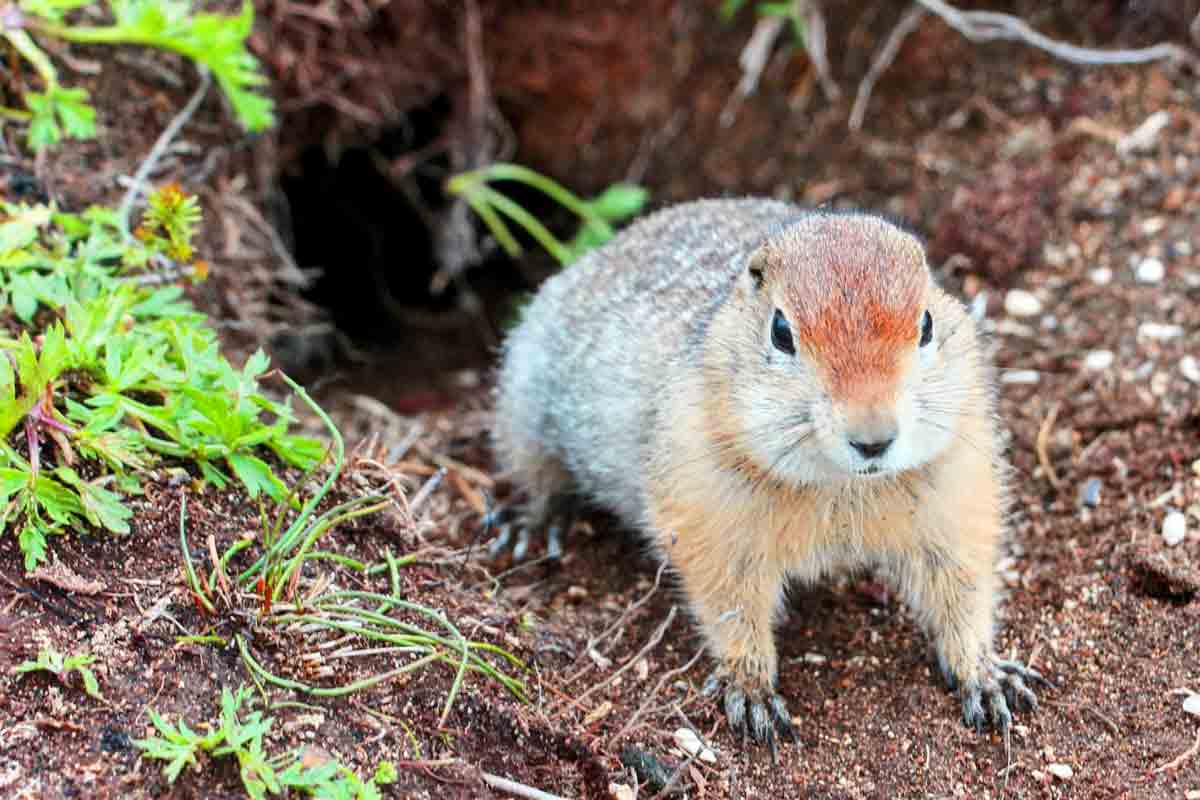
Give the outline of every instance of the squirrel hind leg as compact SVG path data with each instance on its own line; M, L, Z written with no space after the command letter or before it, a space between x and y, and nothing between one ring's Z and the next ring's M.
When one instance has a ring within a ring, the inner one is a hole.
M563 547L563 536L574 515L575 501L573 482L565 468L556 460L544 459L531 469L514 469L512 475L515 484L523 488L528 499L522 507L507 506L492 515L492 520L498 527L498 534L488 547L488 560L498 560L511 551L513 562L524 562L534 536L544 535L546 558L554 562L561 558Z

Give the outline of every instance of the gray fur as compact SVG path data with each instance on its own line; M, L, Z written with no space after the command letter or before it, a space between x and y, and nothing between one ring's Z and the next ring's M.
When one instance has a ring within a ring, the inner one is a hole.
M499 377L494 440L501 465L518 486L531 491L530 525L544 524L542 504L552 495L574 491L598 506L616 512L629 527L640 528L648 515L644 492L650 460L648 435L654 414L652 400L672 379L672 371L682 368L680 355L694 348L706 324L745 266L746 257L774 231L803 212L795 206L770 200L748 198L699 201L671 207L640 220L603 247L588 254L545 283L506 342Z

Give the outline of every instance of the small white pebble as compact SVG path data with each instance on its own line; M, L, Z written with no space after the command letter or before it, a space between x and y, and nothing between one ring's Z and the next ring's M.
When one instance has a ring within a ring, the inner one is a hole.
M1016 317L1025 317L1037 315L1042 311L1042 303L1036 296L1027 291L1019 289L1012 289L1006 295L1004 303L1005 310L1010 315Z
M826 663L827 659L825 655L813 652L806 652L803 657L804 662L810 664L818 665Z
M1109 350L1094 350L1089 352L1085 358L1084 365L1087 370L1096 371L1102 371L1107 369L1112 366L1115 356L1113 352Z
M1146 258L1139 263L1136 269L1136 277L1139 282L1151 284L1160 282L1165 275L1165 266L1162 261L1156 258Z
M1152 395L1156 397L1162 397L1166 394L1169 387L1170 379L1167 373L1159 371L1154 373L1150 382L1150 390Z
M1034 370L1007 370L1000 375L1000 382L1004 384L1037 384L1040 379L1040 374Z
M705 747L695 732L688 728L679 728L674 732L673 737L678 747L688 755L697 755L701 761L712 763L716 762L716 754L710 749Z
M1167 546L1176 546L1184 540L1187 532L1187 521L1185 516L1182 512L1176 511L1171 511L1165 516L1162 524L1161 533L1163 540Z
M1056 763L1047 765L1046 770L1056 778L1063 781L1071 780L1074 774L1072 767L1066 764Z
M1144 235L1149 236L1153 236L1161 232L1166 227L1166 220L1162 217L1156 216L1145 219L1141 224L1141 230Z
M702 747L702 743L696 733L689 728L679 728L674 732L673 736L676 743L679 747L690 754L696 752Z
M1200 364L1194 356L1186 355L1181 359L1179 364L1180 370L1184 377L1190 381L1196 383L1200 383Z
M648 677L649 671L649 667L645 658L641 658L634 664L634 673L638 680L644 680Z
M1171 118L1169 113L1163 109L1151 114L1139 125L1135 129L1120 137L1115 146L1118 153L1122 155L1148 151L1155 146L1163 129L1170 123Z
M1185 800L1200 800L1200 788L1195 790L1188 790L1185 794Z
M1187 713L1196 716L1200 716L1200 694L1192 693L1187 696L1183 703L1183 710Z
M1139 325L1137 333L1139 337L1159 341L1163 341L1173 339L1182 335L1183 331L1182 327L1178 325L1168 324L1153 322L1145 322Z
M1108 268L1098 268L1090 271L1089 276L1093 283L1100 285L1106 285L1111 282L1113 275L1112 270Z
M614 783L610 783L608 788L612 800L636 800L636 796L632 787L624 784Z
M1067 253L1066 249L1050 243L1046 243L1043 247L1043 260L1049 265L1055 267L1063 267L1067 262Z

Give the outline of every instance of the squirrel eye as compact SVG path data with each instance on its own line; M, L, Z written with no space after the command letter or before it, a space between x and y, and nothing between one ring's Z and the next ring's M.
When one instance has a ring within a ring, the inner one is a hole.
M794 344L790 327L786 319L781 312L777 309L774 314L771 327L771 335L772 343L777 350L790 355L795 353Z
M932 317L929 311L925 311L922 320L919 346L924 347L932 341L933 333L933 322Z

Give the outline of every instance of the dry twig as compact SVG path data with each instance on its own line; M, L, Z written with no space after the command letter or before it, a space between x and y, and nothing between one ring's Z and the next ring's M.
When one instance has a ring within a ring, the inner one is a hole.
M759 19L739 58L739 64L742 69L742 76L736 88L727 101L719 117L721 127L729 127L735 121L738 109L743 101L755 92L764 69L773 50L776 40L785 28L786 20L778 16L768 16Z
M1198 730L1196 738L1194 742L1188 749L1172 760L1154 769L1155 773L1176 769L1198 753L1200 750L1200 730Z
M596 692L607 686L630 668L659 644L677 614L678 606L673 605L665 619L650 637L642 648L630 658L620 667L602 681L594 685L568 704L568 708L579 708L585 700Z
M827 29L824 15L818 0L794 0L797 17L802 18L804 22L804 46L828 101L834 102L841 98L841 92L832 75L827 53Z
M207 68L199 68L201 79L200 85L184 107L172 120L160 135L134 175L131 183L120 203L117 211L121 229L129 236L129 218L134 203L143 190L144 185L153 170L179 132L195 113L211 85L211 74Z
M1162 60L1194 61L1195 57L1185 49L1172 43L1163 42L1146 48L1109 50L1083 47L1056 40L1038 32L1022 19L1007 13L987 11L963 11L941 0L914 0L972 42L1003 41L1019 41L1044 51L1061 60L1080 65L1107 65L1147 63Z
M1049 481L1056 491L1061 489L1061 480L1058 476L1050 460L1048 450L1049 438L1061 407L1061 401L1055 401L1051 407L1039 430L1036 441L1036 449L1038 460Z
M230 194L222 198L226 205L239 211L254 224L267 239L282 268L273 276L299 289L307 288L312 283L313 271L305 271L298 265L278 231L263 215L253 203L236 194Z
M682 666L661 675L654 687L634 713L620 730L612 737L612 741L619 741L623 737L636 729L639 719L645 714L666 685L672 680L691 669L703 655L705 651L702 647Z
M870 97L879 78L895 59L903 42L920 24L926 11L932 13L972 42L1018 41L1044 51L1061 60L1080 65L1140 64L1163 60L1194 62L1196 56L1176 44L1164 42L1146 48L1109 50L1083 47L1053 39L1037 31L1021 18L1007 13L987 11L963 11L942 0L914 0L913 4L900 19L884 44L876 54L868 71L860 83L848 122L849 128L854 131L861 130ZM1193 37L1200 44L1200 16L1193 24Z
M904 40L916 29L925 15L925 9L915 3L904 14L893 29L885 43L877 52L866 74L859 85L849 119L849 127L853 132L861 129L868 104L876 83L882 74L894 61Z
M530 800L565 800L561 796L551 794L535 788L480 770L480 776L485 783L494 789Z
M431 476L426 481L414 496L409 505L410 514L415 514L416 512L432 494L442 482L448 470L444 467L439 469Z
M659 587L662 575L666 568L668 562L662 561L656 573L653 585L643 596L630 604L625 608L616 620L600 633L595 636L589 637L584 653L585 655L592 652L601 641L610 640L609 650L615 639L612 635L626 623L634 611L641 607L655 594ZM563 686L568 687L592 668L593 664L588 663L564 682Z

